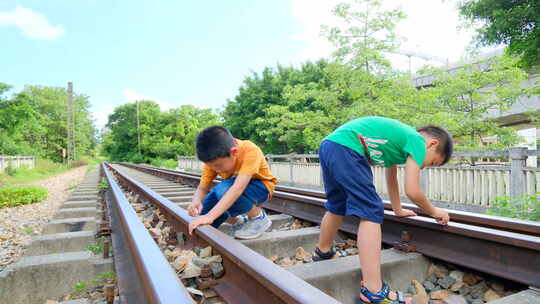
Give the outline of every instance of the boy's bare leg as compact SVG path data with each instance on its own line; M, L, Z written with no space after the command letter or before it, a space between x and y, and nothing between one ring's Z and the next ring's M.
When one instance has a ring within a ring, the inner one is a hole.
M256 205L253 205L252 209L249 211L245 213L245 214L251 218L253 218L258 217L261 213L261 208Z
M327 211L324 216L321 223L320 228L320 232L319 241L316 246L323 252L327 252L331 249L333 241L338 230L342 223L343 216L337 215Z
M236 224L237 220L237 217L235 216L229 216L225 222L229 224Z
M375 293L379 292L382 288L381 269L381 244L382 240L381 231L381 224L376 223L365 220L361 220L359 226L357 237L357 246L359 250L359 256L363 280L365 281L365 285L370 292ZM397 299L396 295L393 290L389 295L391 299ZM369 303L369 300L360 293L361 300ZM410 303L411 299L406 299L406 303Z
M359 226L357 237L357 244L359 251L359 256L363 279L366 283L366 287L372 292L377 293L382 287L380 266L381 246L381 228L379 224L365 220L361 220Z

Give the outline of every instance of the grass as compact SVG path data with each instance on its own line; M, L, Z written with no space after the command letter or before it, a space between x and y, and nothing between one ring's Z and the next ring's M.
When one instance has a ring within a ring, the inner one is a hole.
M80 159L82 160L75 161L71 167L65 164L53 162L49 160L37 160L35 167L31 169L26 167L17 168L8 170L10 174L5 173L0 175L0 186L7 185L24 184L44 179L67 171L74 167L85 165L93 166L93 168L97 167L97 164L103 160L100 159Z
M23 229L25 233L30 235L34 233L34 231L32 227L30 226L28 226Z
M27 183L39 180L58 174L65 172L70 169L66 165L53 162L49 160L38 160L35 167L31 169L26 167L17 168L11 170L11 176L5 173L0 175L0 184L7 185L20 184Z
M37 186L8 186L0 188L0 208L7 207L11 207L26 204L34 203L39 202L47 198L48 192L45 188Z

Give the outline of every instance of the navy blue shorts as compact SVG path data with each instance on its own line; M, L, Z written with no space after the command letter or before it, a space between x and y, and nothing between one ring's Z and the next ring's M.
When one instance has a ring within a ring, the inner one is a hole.
M325 208L330 212L337 215L353 215L369 221L382 224L384 216L384 207L381 199L377 193L374 185L372 172L369 164L366 158L355 151L344 146L331 141L326 140L321 143L319 151L320 163L323 175L324 186L327 198Z
M250 211L254 205L260 205L268 200L269 196L269 192L264 184L261 180L251 179L244 191L231 207L215 220L211 225L217 228L230 217L233 217ZM201 212L201 215L207 214L219 201L227 192L232 185L234 184L236 177L231 177L231 178L223 180L212 188L203 201L203 208Z

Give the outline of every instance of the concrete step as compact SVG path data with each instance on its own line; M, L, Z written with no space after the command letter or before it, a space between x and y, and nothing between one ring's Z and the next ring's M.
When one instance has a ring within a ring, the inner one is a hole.
M75 191L82 191L84 190L89 191L96 190L97 188L97 186L77 186L75 189Z
M70 201L85 201L94 200L94 201L98 199L98 196L96 195L72 195L67 199Z
M183 202L191 202L193 197L193 196L189 195L191 196L182 196L166 197L172 202L178 203Z
M98 274L109 271L113 271L113 264L111 258L104 260L89 253L90 252L81 252L73 252L57 254L23 257L17 263L9 265L0 273L0 303L14 303L43 304L47 299L58 298L73 291L73 287L80 281L89 281L95 279Z
M53 234L41 235L33 238L31 243L25 252L25 256L32 256L53 254L65 252L69 252L84 251L86 246L93 243L95 238L94 231L80 231L78 232L70 232Z
M292 223L293 221L293 217L291 216L286 215L282 214L277 214L279 215L270 215L269 217L272 221L272 225L269 229L270 232L272 229L276 229L282 225L286 223ZM223 223L219 228L219 230L225 233L226 233L231 230L230 229L230 224L226 223Z
M281 226L288 223L292 223L294 220L294 218L292 216L283 214L277 214L275 215L270 215L268 216L272 222L272 226L270 227L268 231L272 231L273 229L277 229Z
M93 190L76 190L71 193L71 195L98 195L99 191L95 189L91 189Z
M308 252L313 251L318 240L320 229L317 227L309 227L293 230L285 231L267 232L257 239L249 240L240 240L243 244L262 255L269 258L275 255L279 257L284 256L293 256L297 247L302 247Z
M187 191L173 191L167 190L169 191L157 191L160 195L168 197L181 196L190 196L194 195L195 192L193 190Z
M540 304L540 291L531 289L527 289L529 290L522 291L518 293L496 300L488 302L490 304Z
M53 219L65 219L69 218L90 217L95 217L97 210L95 207L85 207L83 208L68 208L60 209L53 217Z
M182 208L187 209L191 203L189 202L185 203L177 203L176 205Z
M42 234L51 234L68 232L85 231L94 231L96 228L96 221L95 217L83 217L79 218L72 218L56 220L53 220L48 223L43 230Z
M168 191L193 191L196 189L192 187L183 186L179 185L180 186L155 186L149 187L155 191L159 190Z
M61 209L78 208L97 207L97 202L94 200L91 200L87 201L67 201L60 207Z
M348 256L346 257L306 264L302 264L291 266L287 270L345 304L352 304L354 299L359 292L359 283L362 279L361 274L361 270L358 256ZM425 280L429 263L427 259L420 254L414 253L404 253L391 249L381 251L381 266L382 276L389 284L392 288L405 292L413 279L417 280L421 282Z

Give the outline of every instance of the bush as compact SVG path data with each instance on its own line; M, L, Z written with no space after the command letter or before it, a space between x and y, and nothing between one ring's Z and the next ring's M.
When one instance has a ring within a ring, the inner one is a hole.
M7 207L12 207L14 206L32 203L39 202L47 198L48 192L45 188L37 186L9 186L0 188L0 208Z
M80 159L82 160L75 160L70 163L70 168L74 168L82 166L88 165L88 161L86 160Z
M162 167L174 169L177 167L177 163L175 160L167 159L154 159L149 163L152 165L158 167Z
M526 195L516 198L512 198L508 196L500 196L496 198L492 204L492 209L487 210L487 214L522 219L536 221L540 221L540 192L530 195Z
M17 173L17 168L13 167L11 162L10 161L8 165L5 169L5 173L10 176L15 176Z

